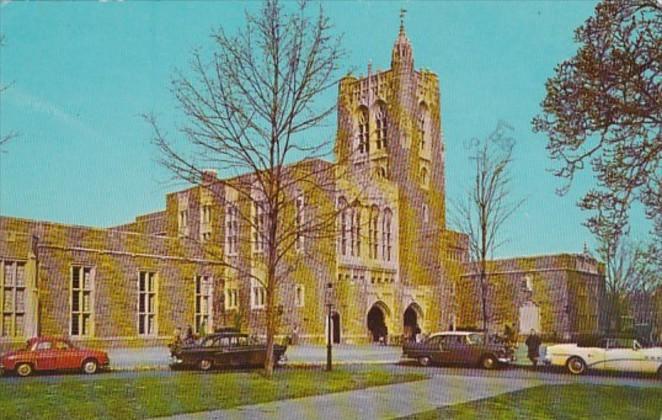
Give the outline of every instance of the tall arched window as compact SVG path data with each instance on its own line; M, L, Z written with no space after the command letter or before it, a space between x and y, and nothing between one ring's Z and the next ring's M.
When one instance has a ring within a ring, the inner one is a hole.
M358 148L359 154L368 153L369 151L369 123L368 110L364 107L360 107L358 113L357 128L357 132Z
M369 254L371 258L375 259L378 257L379 241L378 243L379 233L379 210L376 205L371 207L370 211L369 224Z
M376 126L376 145L377 149L381 149L387 147L387 129L386 108L383 103L379 103L375 114Z
M429 221L429 209L426 203L422 205L423 221L424 223L428 223Z
M428 111L426 103L421 103L419 107L417 124L418 126L418 130L420 141L420 149L425 150L428 145L427 142L427 118Z
M387 261L391 261L392 241L392 234L391 230L392 224L392 213L390 209L386 208L383 215L382 222L382 258Z
M347 244L348 222L348 210L347 202L343 196L338 201L339 214L340 222L339 230L340 238L339 244L340 248L340 253L345 256L347 252Z
M352 255L361 256L361 208L360 204L356 203L355 204L353 209L354 213L354 219L355 239L354 243L355 245L355 249Z

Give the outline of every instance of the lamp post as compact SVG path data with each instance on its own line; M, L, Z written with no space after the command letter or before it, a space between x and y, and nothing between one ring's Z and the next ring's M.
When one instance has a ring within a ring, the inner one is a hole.
M333 306L332 299L333 284L330 281L327 285L326 295L327 317L327 357L326 370L331 372L332 368L332 317L331 319Z

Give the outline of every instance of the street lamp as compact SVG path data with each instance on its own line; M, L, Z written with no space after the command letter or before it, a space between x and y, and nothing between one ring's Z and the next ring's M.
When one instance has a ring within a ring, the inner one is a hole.
M333 286L331 282L327 283L326 295L327 317L327 357L326 370L331 372L332 368L332 323L332 308L333 310L332 296Z

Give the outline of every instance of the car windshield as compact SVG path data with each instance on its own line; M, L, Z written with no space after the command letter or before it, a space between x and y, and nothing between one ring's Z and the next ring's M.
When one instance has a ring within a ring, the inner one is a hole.
M467 339L468 343L474 345L482 345L484 341L484 339L483 335L479 334L468 334Z

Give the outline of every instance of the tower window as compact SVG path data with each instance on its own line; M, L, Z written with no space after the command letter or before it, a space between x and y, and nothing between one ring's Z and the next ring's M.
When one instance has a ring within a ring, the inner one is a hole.
M427 107L424 102L419 106L418 121L418 130L420 141L420 149L425 150L428 146L426 137L427 137L426 129L427 117Z
M377 149L381 149L387 147L387 128L386 113L385 106L380 103L377 109L376 116L376 143Z
M362 107L359 111L358 120L358 148L359 154L369 153L369 123L368 112L366 108Z
M392 223L392 211L387 207L384 211L382 222L382 258L386 261L391 261L392 247L391 227Z
M339 229L340 239L339 243L340 247L340 251L341 255L347 255L347 244L348 224L349 210L347 205L347 201L341 197L338 202L340 223Z
M420 170L420 182L422 187L427 188L429 185L429 176L427 168L423 166Z

